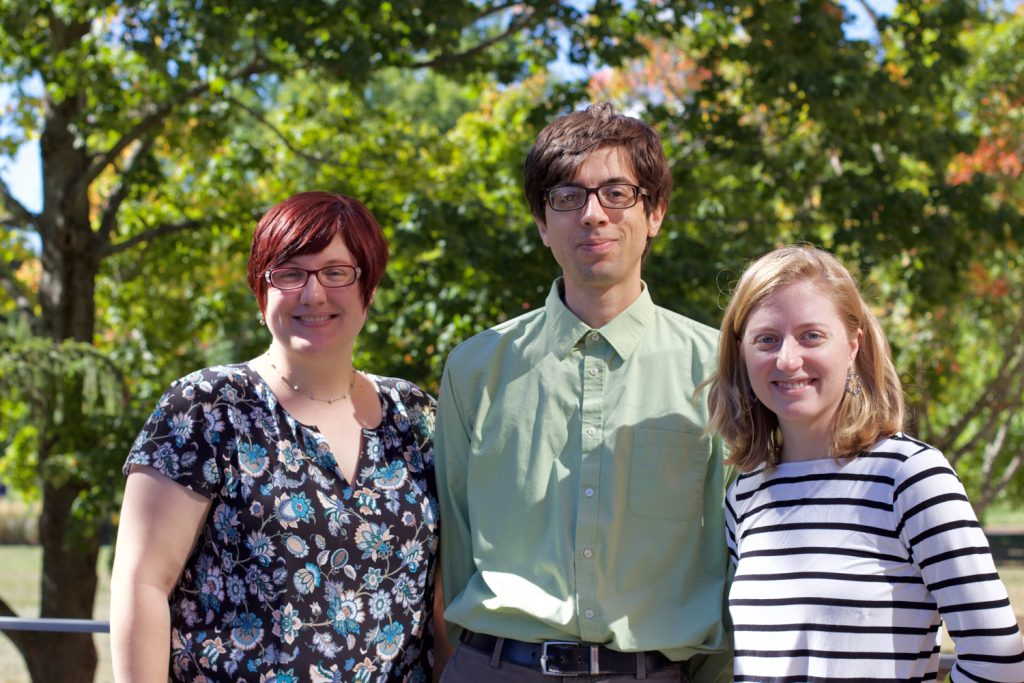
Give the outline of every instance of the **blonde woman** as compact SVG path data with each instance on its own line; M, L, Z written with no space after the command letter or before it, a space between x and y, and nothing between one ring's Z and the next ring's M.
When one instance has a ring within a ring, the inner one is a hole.
M950 680L1024 682L1024 647L1005 587L996 572L986 539L956 474L940 452L902 432L904 399L887 341L849 272L827 251L801 246L777 249L751 264L741 277L722 323L717 374L710 391L711 426L729 443L732 462L742 473L729 489L726 502L727 540L736 572L728 600L735 631L735 681L934 681L939 663L938 631L942 619L956 645L957 658Z

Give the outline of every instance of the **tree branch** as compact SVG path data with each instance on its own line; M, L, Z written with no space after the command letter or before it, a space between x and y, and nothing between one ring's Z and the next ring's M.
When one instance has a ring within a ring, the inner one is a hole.
M101 256L104 257L124 251L144 242L152 240L156 238L181 232L202 226L205 222L197 220L188 220L177 223L169 223L152 228L121 242L107 244L101 250Z
M40 322L35 312L33 305L14 275L15 263L4 263L0 272L0 284L14 302L16 310L27 319L34 335L38 334Z
M928 416L928 410L931 400L927 384L924 379L924 370L920 362L913 362L912 367L913 385L920 394L919 400L913 404L908 404L908 409L906 414L904 428L907 432L935 445L934 437L931 433L931 423Z
M538 14L531 8L527 8L522 14L511 22L506 30L490 38L471 48L459 53L442 54L430 60L419 62L414 62L408 65L411 68L419 69L426 68L434 68L452 65L470 59L498 43L507 39L538 20Z
M1013 457L1004 470L997 487L995 487L992 496L984 501L985 507L994 502L995 498L999 493L1007 488L1014 478L1022 463L1022 457L1020 453L1016 453Z
M211 85L208 81L196 85L173 98L153 108L130 129L106 152L96 156L79 182L87 186L130 145L160 125L178 106L197 98L210 90ZM265 72L271 68L272 63L258 56L257 58L244 67L229 75L226 80L234 81Z
M493 6L486 9L476 17L475 21L479 21L485 18L498 13L521 5L520 0L512 0L503 4Z
M228 96L226 100L232 103L268 129L282 142L289 151L312 164L316 165L329 164L329 160L301 149L288 138L286 134L265 118L262 113L242 102L236 98Z
M1007 395L1009 386L1021 371L1022 356L1021 349L1022 335L1024 335L1024 316L1021 316L1014 326L1008 343L1002 347L1011 350L1012 355L1006 362L1001 365L1000 369L969 410L965 412L955 424L948 427L936 442L936 447L948 453L951 447L971 422L979 417L984 410ZM960 457L951 454L952 457Z
M1000 423L995 433L993 438L987 441L983 449L982 464L982 499L990 499L992 492L992 474L998 457L1004 446L1009 427L1008 420Z
M38 217L27 209L14 197L6 183L0 178L0 205L4 206L10 215L10 216L3 219L2 223L14 227L24 227L27 225L34 227L38 227Z
M116 190L108 198L103 210L99 228L96 235L101 249L110 243L110 237L117 223L117 215L123 202L127 197L132 186L131 175L138 162L152 147L154 138L151 136L144 139L127 161L124 170L120 175L120 183Z
M989 443L996 429L1004 429L1021 404L1021 389L1018 382L1012 382L1021 375L1021 360L1019 355L1012 364L1010 380L1001 384L998 389L992 388L972 407L972 413L978 405L983 403L988 407L992 409L983 423L967 441L952 452L947 454L950 463L954 463L976 449L980 441ZM1007 395L1014 396L1007 400L998 400ZM952 431L950 435L955 435L960 432Z
M878 30L879 16L866 0L857 0L857 4L859 4L868 16L877 34Z

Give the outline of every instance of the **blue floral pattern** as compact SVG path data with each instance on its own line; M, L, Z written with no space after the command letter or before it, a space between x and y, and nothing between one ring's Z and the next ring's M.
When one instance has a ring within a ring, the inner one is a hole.
M413 384L398 379L369 376L377 385L384 418L377 428L364 430L355 482L347 483L338 473L332 453L316 428L297 423L278 403L271 390L247 364L210 367L177 380L165 394L136 439L125 466L147 465L212 500L203 532L172 595L171 680L193 683L232 681L291 683L430 681L431 675L433 563L438 547L437 508L433 468L434 400Z

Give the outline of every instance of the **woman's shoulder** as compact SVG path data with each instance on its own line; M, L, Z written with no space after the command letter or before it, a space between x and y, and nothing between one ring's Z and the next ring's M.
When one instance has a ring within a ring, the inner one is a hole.
M226 384L250 384L254 373L249 367L248 363L235 363L214 365L195 370L174 380L172 386L180 384L198 384L207 383L213 386L222 386Z
M927 443L902 432L898 432L880 440L867 452L861 455L857 460L885 470L892 475L897 485L904 481L925 473L943 471L955 474L955 470L941 451Z
M745 472L740 472L730 484L727 488L727 499L734 502L741 502L745 499L749 498L752 493L760 488L764 481L768 469L762 464L752 470Z
M880 439L871 449L860 456L862 458L876 459L882 461L889 461L896 465L902 465L911 461L941 460L945 463L945 458L941 452L933 446L927 443L902 432L898 432L890 436Z
M212 366L191 372L175 380L164 393L135 439L124 467L125 475L134 464L151 466L172 479L207 496L221 479L217 458L227 451L222 446L230 441L233 430L246 427L246 418L232 418L232 411L239 414L248 412L243 403L256 403L253 386L254 376L245 364Z
M428 409L432 410L436 402L433 396L413 382L400 378L377 375L372 373L364 372L364 374L372 380L377 387L379 393L395 404L403 405L411 409Z
M164 400L180 396L190 400L200 397L211 397L224 396L226 392L240 394L252 389L254 385L254 375L247 363L236 363L210 366L193 371L174 380L165 393Z

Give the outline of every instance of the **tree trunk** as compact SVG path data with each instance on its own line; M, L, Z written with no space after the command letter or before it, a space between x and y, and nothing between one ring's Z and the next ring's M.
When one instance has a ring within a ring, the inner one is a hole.
M96 567L99 547L99 533L84 536L72 529L72 506L79 488L71 484L56 486L48 481L43 484L44 505L40 521L40 541L43 547L43 563L41 617L91 619L97 583ZM38 633L30 633L21 651L33 682L93 683L98 657L92 634Z
M44 206L39 218L39 231L42 239L39 299L43 334L57 341L72 339L92 343L95 323L95 281L100 263L98 239L92 227L87 183L83 183L90 158L74 138L71 125L85 105L83 97L70 97L58 103L47 101L46 122L40 141L44 183ZM39 468L42 503L39 533L43 550L40 617L92 619L97 582L97 561L100 539L98 528L85 528L73 518L73 504L84 486L74 471L61 471L48 462L56 453L78 449L74 434L64 434L59 426L51 423L51 414L40 416ZM13 640L21 652L34 683L92 683L98 658L91 634L29 632ZM76 412L81 406L81 388L78 382L58 383L66 413Z

